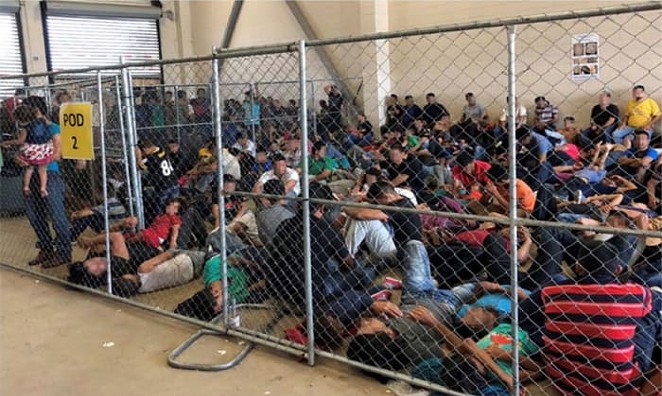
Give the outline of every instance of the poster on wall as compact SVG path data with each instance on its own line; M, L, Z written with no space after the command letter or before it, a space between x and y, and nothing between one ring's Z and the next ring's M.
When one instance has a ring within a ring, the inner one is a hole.
M573 35L572 40L572 80L585 80L599 77L599 36L595 33L580 34Z

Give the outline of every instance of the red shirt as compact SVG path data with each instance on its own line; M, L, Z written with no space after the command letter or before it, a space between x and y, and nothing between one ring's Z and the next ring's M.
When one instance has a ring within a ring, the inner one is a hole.
M486 237L491 234L491 230L477 229L478 230L473 230L461 232L455 235L454 239L460 242L466 243L468 245L474 247L483 247ZM509 251L511 246L510 240L506 239L506 250Z
M159 216L151 223L149 227L143 230L143 238L146 243L152 247L159 248L168 237L173 226L182 224L181 218L177 215L170 215L164 214Z
M452 174L453 178L461 182L461 183L466 189L470 189L475 183L487 184L489 180L486 174L487 170L492 166L488 163L476 159L474 167L474 174L469 174L463 171L463 168L457 165L452 168ZM469 195L475 199L480 199L481 195L480 192L474 191Z

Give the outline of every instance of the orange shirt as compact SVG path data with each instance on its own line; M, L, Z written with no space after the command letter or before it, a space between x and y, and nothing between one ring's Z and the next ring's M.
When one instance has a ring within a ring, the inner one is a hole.
M518 207L530 213L533 212L535 205L536 201L536 197L533 191L524 181L520 179L516 179L516 198L518 202ZM499 187L500 193L504 198L509 199L509 195L508 186L504 188Z

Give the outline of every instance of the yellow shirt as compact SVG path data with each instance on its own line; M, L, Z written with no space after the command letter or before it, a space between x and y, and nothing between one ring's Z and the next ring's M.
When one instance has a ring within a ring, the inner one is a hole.
M626 114L628 117L628 126L635 128L642 128L649 124L652 118L662 113L658 105L652 98L647 98L640 102L637 102L637 100L633 99L628 102L626 109Z

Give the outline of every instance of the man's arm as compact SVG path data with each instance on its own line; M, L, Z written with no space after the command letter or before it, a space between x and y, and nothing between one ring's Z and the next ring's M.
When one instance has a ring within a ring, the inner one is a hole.
M169 249L176 249L178 236L179 234L180 224L176 224L178 225L173 225L171 231L171 235L169 245Z
M380 210L367 208L349 207L343 207L343 211L350 217L357 220L375 220L386 221L390 218L387 214Z
M404 183L409 179L409 175L405 174L398 174L398 176L397 176L390 181L393 186L396 187L397 187Z
M652 117L650 122L643 128L650 131L656 123L660 120L661 116L659 113L658 114Z

